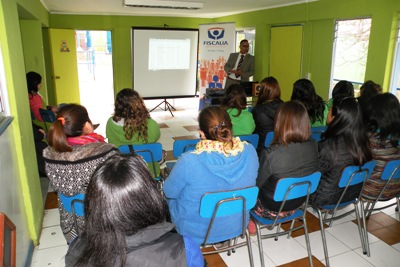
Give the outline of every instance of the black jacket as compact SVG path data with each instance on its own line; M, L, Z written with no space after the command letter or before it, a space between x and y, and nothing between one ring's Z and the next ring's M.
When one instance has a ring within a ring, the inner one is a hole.
M311 203L312 203L318 206L336 204L344 190L338 187L339 182L343 169L348 166L355 164L352 156L346 147L343 137L339 137L336 145L331 139L323 139L318 143L319 155L318 167L321 173L321 179L316 192L311 197ZM343 201L353 199L358 195L361 189L362 185L349 186Z
M296 177L300 177L312 174L312 173L317 171L318 159L318 151L316 142L312 138L308 141L303 143L292 143L287 146L285 145L273 145L269 148L265 149L261 152L260 165L258 176L256 183L260 190L258 197L264 207L277 212L282 202L274 202L273 197L277 183L281 178ZM288 201L285 204L284 211L292 210L297 208L304 202L304 198L302 199L296 199Z
M275 115L276 111L283 101L279 99L277 99L260 105L256 105L252 110L253 118L255 122L256 126L254 133L259 135L259 141L257 151L259 154L264 147L265 138L268 132L274 131L274 123Z
M136 234L126 237L127 251L126 267L141 266L139 267L155 266L178 267L187 267L185 245L182 236L176 233L172 233L171 231L174 227L174 225L170 223L161 223L159 224L150 226L137 232ZM78 239L71 243L65 258L65 263L66 267L72 267L76 263L86 244L87 240L83 237ZM97 266L92 263L86 266ZM118 264L113 265L118 266Z

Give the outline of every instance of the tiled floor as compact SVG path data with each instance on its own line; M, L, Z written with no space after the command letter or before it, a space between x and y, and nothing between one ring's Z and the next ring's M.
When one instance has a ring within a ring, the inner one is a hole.
M400 222L399 215L392 207L372 215L368 222L369 237L371 253L371 257L363 256L356 223L352 221L356 217L350 216L335 223L332 227L326 229L327 241L331 267L349 266L354 267L395 267L400 266ZM150 114L161 125L161 136L160 140L165 150L169 151L168 159L173 160L171 152L174 140L185 138L198 138L197 117L198 98L192 99L179 99L169 102L178 110L173 112L174 118L169 112L158 109ZM57 205L56 195L50 192L47 197L46 207L40 244L35 249L31 267L37 267L50 266L55 267L64 266L64 257L68 248L59 226L59 215ZM280 237L278 241L270 240L263 240L265 260L266 266L293 267L308 266L307 253L304 236L294 234L292 238ZM229 257L225 253L215 256L206 256L210 267L241 267L250 266L246 247L242 247ZM310 212L307 217L314 267L324 266L324 256L318 222L315 216ZM260 266L260 262L256 237L252 237L252 249L254 257L255 266ZM160 101L145 101L148 108L156 106Z

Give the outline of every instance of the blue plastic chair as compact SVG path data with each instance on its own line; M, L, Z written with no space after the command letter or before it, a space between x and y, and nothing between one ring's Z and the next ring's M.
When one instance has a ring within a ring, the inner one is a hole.
M258 187L250 187L232 190L207 193L202 196L200 206L200 216L204 218L209 218L210 222L203 242L201 246L202 248L220 242L225 241L226 237L213 243L209 243L208 240L212 232L213 225L218 223L218 219L225 216L237 215L238 219L238 223L236 228L234 227L231 229L232 235L227 245L218 248L214 246L215 251L203 252L203 255L218 253L228 251L228 255L230 255L230 251L235 252L236 248L247 245L250 262L250 266L254 266L252 251L251 246L251 241L247 230L249 210L255 206L258 194ZM239 236L242 238L246 237L246 241L237 244L237 239ZM213 239L215 240L215 234L213 234ZM236 235L239 231L240 235Z
M80 229L79 229L76 216L83 217L84 215L84 202L85 194L79 194L72 196L67 196L59 192L58 193L58 194L64 208L67 212L72 214L74 221L74 226L79 237L80 233Z
M317 127L311 127L311 137L317 141L317 142L321 140L321 134L325 132L327 128L327 126L321 126Z
M48 130L46 122L51 123L55 122L56 118L55 119L55 115L53 111L39 108L39 111L40 115L42 118L46 133Z
M196 144L201 140L199 139L184 139L182 140L175 140L173 146L173 156L177 159L184 153L186 152L195 150ZM174 161L172 162L166 162L166 167L165 172L166 170L166 175L168 176L174 166L176 162Z
M163 159L162 147L161 143L150 143L152 144L130 145L123 145L119 147L120 151L125 154L136 154L140 155L149 166L151 173L152 171L153 178L157 181L162 183L163 181L160 170L159 162Z
M186 139L182 140L175 140L173 146L173 156L177 159L182 155L180 154L190 151L195 150L196 144L201 140L199 139Z
M254 146L255 149L257 149L259 140L259 135L257 134L251 134L249 135L240 135L236 136L239 137L241 141L246 141L250 143Z
M320 224L321 234L325 257L326 267L330 266L326 238L325 234L324 223L328 224L330 228L334 221L338 220L351 214L355 213L358 225L358 227L363 253L370 256L368 238L365 221L365 216L364 212L360 212L358 206L363 186L364 186L365 181L370 177L376 163L374 160L366 163L362 166L348 166L343 171L338 186L339 188L343 188L343 192L336 203L329 205L317 206L313 205L313 209L317 212ZM346 193L349 186L357 185L358 184L362 184L360 191L358 196L351 200L344 202L342 200ZM337 216L337 211L354 204L354 208ZM363 224L361 226L360 214Z
M274 132L272 131L273 132L268 132L265 139L264 144L264 145L266 148L270 146L274 137Z
M380 206L379 208L375 208L375 205L379 202L391 200L389 199L381 198L384 192L388 185L396 179L400 179L400 160L392 160L387 163L383 171L381 176L381 180L386 181L384 186L381 191L376 198L370 198L367 196L363 195L361 199L365 214L366 214L366 219L368 219L373 211L378 211L396 205L399 210L400 207L400 195L395 196L396 202L387 204L389 205ZM365 209L364 207L364 203L366 203ZM400 188L400 183L399 186Z
M307 176L296 178L282 178L277 183L274 195L274 201L278 202L282 202L277 214L282 212L284 206L286 201L300 198L304 198L305 200L304 204L299 207L292 215L284 218L277 217L274 219L269 219L258 216L254 211L250 211L251 219L255 222L261 263L261 266L265 267L265 263L263 250L262 239L273 238L277 241L278 236L287 235L290 237L291 232L304 228L304 232L307 248L310 266L313 266L311 248L309 240L306 218L306 212L309 196L316 191L320 180L321 174L320 172L316 172ZM291 226L289 230L279 232L281 223L285 223L287 222L291 222ZM270 230L275 229L273 228L277 227L276 233L266 234L261 234L261 229L266 228ZM294 228L294 223L296 219L299 219L300 224Z

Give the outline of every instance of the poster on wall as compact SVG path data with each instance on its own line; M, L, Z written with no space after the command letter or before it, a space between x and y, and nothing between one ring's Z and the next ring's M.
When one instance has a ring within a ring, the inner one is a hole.
M204 99L204 95L206 91L206 88L210 88L223 89L226 77L226 74L224 70L224 66L231 52L234 52L235 44L235 23L223 23L221 24L205 24L199 25L199 90L200 104L199 109L203 108Z

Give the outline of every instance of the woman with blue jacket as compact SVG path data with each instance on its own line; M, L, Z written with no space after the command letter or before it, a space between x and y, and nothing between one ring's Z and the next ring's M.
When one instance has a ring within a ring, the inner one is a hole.
M201 244L204 239L210 219L200 217L199 210L201 197L206 193L254 186L258 169L258 161L257 154L253 146L234 137L232 133L232 124L228 114L223 107L212 106L202 110L199 115L199 122L201 139L194 151L184 153L177 161L170 175L165 182L163 188L168 203L172 221L176 226L178 233L192 237L196 243ZM232 238L240 233L232 233L231 227L237 222L228 216L222 220L220 220L213 226L213 230L208 240L211 243Z

